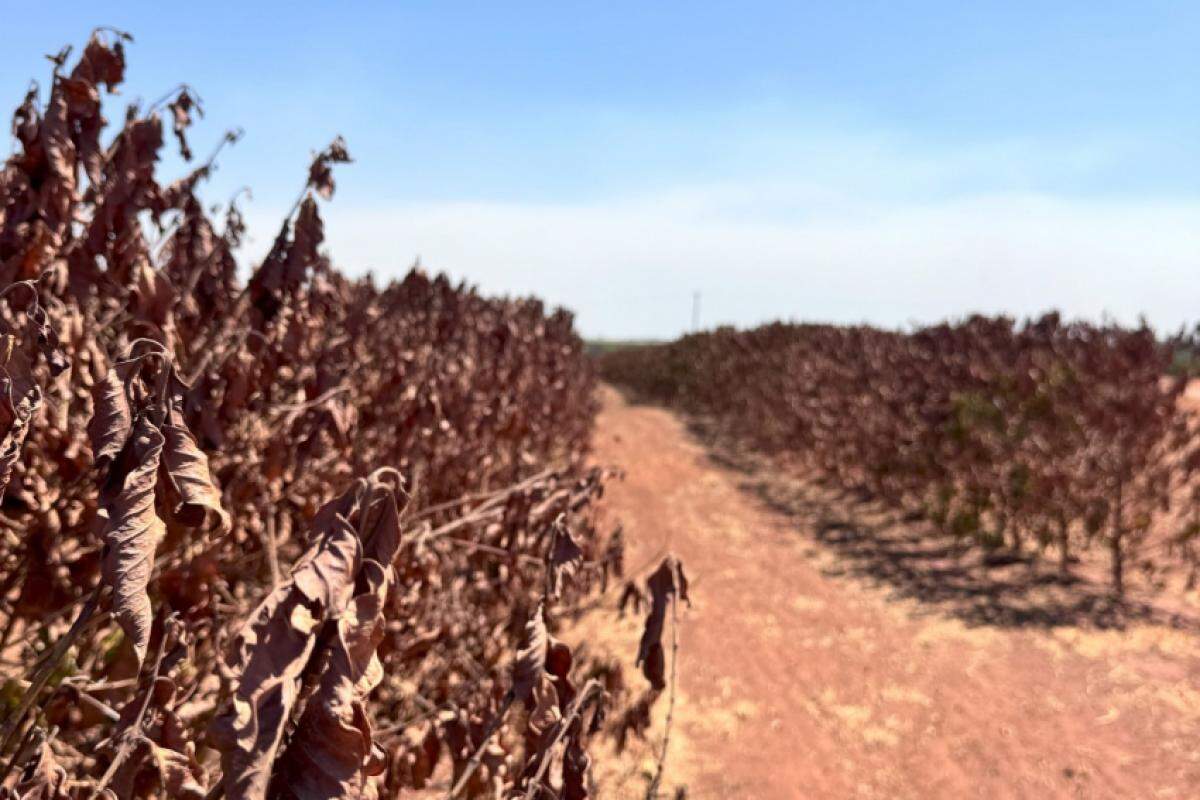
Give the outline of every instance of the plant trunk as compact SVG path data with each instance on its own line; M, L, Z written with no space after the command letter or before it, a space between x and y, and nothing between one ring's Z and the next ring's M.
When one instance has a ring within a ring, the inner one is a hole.
M1112 539L1110 546L1111 552L1111 577L1113 593L1119 598L1124 596L1124 585L1123 581L1124 565L1123 563L1124 557L1120 533L1116 533Z
M1059 519L1059 526L1058 538L1059 550L1059 573L1065 576L1069 571L1070 556L1069 539L1069 528L1065 520Z
M1111 572L1112 591L1116 597L1120 598L1124 596L1124 547L1123 510L1122 506L1123 496L1123 482L1118 482L1110 542Z

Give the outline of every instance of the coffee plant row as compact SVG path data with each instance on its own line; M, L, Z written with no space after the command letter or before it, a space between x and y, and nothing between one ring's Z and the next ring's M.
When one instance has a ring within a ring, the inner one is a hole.
M677 561L659 569L640 655L650 687L611 714L625 693L618 665L580 656L553 636L565 614L622 573L621 538L597 530L596 504L608 475L585 461L595 408L593 375L570 315L531 299L486 299L469 287L416 270L385 286L337 272L322 249L321 204L334 194L333 167L351 159L340 138L313 157L298 198L264 260L241 271L237 256L245 229L236 201L209 210L198 193L236 132L219 137L205 160L192 161L192 122L202 111L195 91L183 84L152 105L129 104L110 127L111 98L124 79L127 34L99 29L75 59L69 47L51 57L47 86L32 85L13 116L14 151L0 170L0 518L0 798L390 798L436 781L455 797L587 798L590 790L588 740L602 730L623 737L644 730L662 682L662 609L685 591ZM194 169L173 181L161 181L156 167L169 135Z
M1190 414L1180 407L1185 380L1167 376L1180 341L1161 341L1150 329L1065 321L1053 313L1025 322L980 316L905 332L859 327L775 323L744 331L727 328L686 336L674 343L627 348L600 356L602 376L642 398L676 407L705 421L717 436L762 453L784 455L849 490L858 491L934 521L936 531L989 550L1001 548L1055 556L1065 570L1082 552L1095 548L1104 553L1113 590L1122 594L1131 571L1152 573L1180 566L1194 579L1196 560L1190 476L1197 465Z

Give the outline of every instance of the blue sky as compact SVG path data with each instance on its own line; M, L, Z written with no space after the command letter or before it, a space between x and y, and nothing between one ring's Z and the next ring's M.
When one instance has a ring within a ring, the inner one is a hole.
M252 186L250 261L262 251L298 188L310 151L343 133L357 162L338 171L338 197L325 209L331 253L344 270L398 275L415 259L496 292L535 292L575 309L586 335L673 336L688 325L692 290L701 290L703 321L749 324L776 317L903 324L979 311L1029 314L1054 305L1073 315L1134 320L1140 312L1166 329L1200 314L1200 3L1019 2L457 3L444 2L172 4L125 2L103 11L94 3L5 4L0 99L14 107L30 78L48 75L43 55L68 42L81 44L94 24L114 25L134 33L124 100L157 98L180 80L194 85L207 113L193 137L201 153L229 126L245 127L246 138L224 156L207 196L222 201L241 185Z

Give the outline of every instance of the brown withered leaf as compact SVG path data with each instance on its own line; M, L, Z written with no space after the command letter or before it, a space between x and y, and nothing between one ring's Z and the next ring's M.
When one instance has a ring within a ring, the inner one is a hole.
M565 709L574 699L577 692L574 684L570 679L570 674L574 661L574 656L569 646L551 636L548 641L545 670L552 677L559 700L560 708Z
M38 100L39 89L35 81L29 87L22 103L14 113L12 123L12 133L21 144L24 151L28 153L36 144L41 117L41 113Z
M113 777L112 788L118 797L132 797L137 789L146 781L156 782L168 797L183 800L202 800L207 795L198 780L203 776L194 758L185 753L160 745L147 736L136 733L127 759Z
M100 136L105 120L101 113L99 87L105 85L109 93L113 93L124 78L125 61L123 43L131 39L126 33L109 31L114 36L111 46L98 31L93 33L78 63L72 70L69 78L60 78L54 89L62 88L70 98L69 106L78 145L79 158L93 186L100 184L105 158Z
M130 299L131 311L137 319L152 323L155 327L164 332L171 331L174 325L173 310L176 300L176 291L162 271L154 268L148 258L138 258L132 272L134 280Z
M50 324L44 308L35 300L27 312L35 329L36 343L46 360L52 376L57 376L70 367L62 352L57 333Z
M339 613L350 600L361 561L361 544L354 529L340 513L319 513L314 519L314 544L293 568L290 580L269 594L248 619L235 640L231 666L238 678L230 706L213 721L212 736L222 756L224 792L229 800L263 800L267 795L272 768L286 727L298 697L301 678L324 620ZM326 505L321 511L346 503L344 496Z
M33 415L41 403L41 391L35 384L16 404L12 404L12 382L5 377L1 386L8 413L12 418L8 428L0 442L0 500L3 500L14 466L20 457L21 449L28 434Z
M549 638L544 619L544 603L540 602L530 619L526 624L524 642L516 657L512 669L512 691L515 698L529 705L534 691L544 675Z
M290 291L299 286L306 280L319 258L319 248L324 239L324 225L316 202L310 194L302 200L292 232L292 238L283 266L283 283L285 290Z
M649 688L635 702L625 709L612 725L612 730L615 740L616 749L618 753L623 752L627 746L631 735L639 739L645 739L645 731L651 726L651 711L656 701L662 695L659 690Z
M655 690L665 689L665 655L662 643L662 638L668 604L675 595L687 600L687 584L681 564L675 557L667 555L652 575L647 580L647 587L651 597L651 605L639 645L636 664L641 667L644 675Z
M624 579L624 534L622 525L618 523L610 535L604 551L601 565L602 569L601 593L607 593L610 578Z
M645 595L633 580L630 580L625 583L618 602L618 610L619 616L624 616L627 607L632 608L633 613L640 613L647 602Z
M404 479L395 469L382 468L375 471L367 478L361 494L357 528L363 545L363 557L387 566L392 563L399 548L401 539L400 520L410 501L410 497L404 490Z
M105 33L114 37L111 45L104 40L99 30L93 32L78 63L71 73L73 78L85 80L96 85L104 84L109 92L115 92L117 86L123 82L125 66L124 43L133 39L127 32L105 29Z
M148 749L149 757L158 774L160 782L168 797L184 800L202 800L207 794L198 781L199 768L194 758L171 748L163 747L148 739L143 739L144 746Z
M552 526L553 539L548 557L548 597L555 598L560 597L564 577L576 575L583 562L583 551L573 537L566 524L565 515L559 514Z
M355 597L346 610L337 620L337 638L331 645L330 660L313 695L308 700L290 742L275 768L270 796L275 800L332 800L336 798L356 799L362 797L369 776L382 772L386 763L383 753L373 742L371 723L365 704L366 698L382 679L383 670L375 651L383 636L383 612L392 572L373 561L364 561L360 581L367 586L367 591Z
M324 238L324 228L316 202L309 192L301 201L294 224L290 220L285 220L268 253L249 281L247 291L253 306L257 309L262 325L273 321L287 299L297 292L319 260L319 247Z
M130 439L119 459L119 474L113 474L104 498L108 519L103 532L105 552L102 568L103 579L113 590L113 614L133 646L139 665L144 659L149 641L153 614L147 589L153 568L155 551L165 532L165 525L155 512L155 488L164 440L163 436L147 414L141 414L135 422Z
M581 710L575 703L578 692L570 678L574 656L566 644L549 637L544 671L539 677L539 682L533 693L533 706L528 710L525 737L525 763L521 780L526 781L544 770L555 746L564 734L582 736L583 721L578 715ZM600 682L589 682L587 692L601 687ZM564 731L563 726L568 719L570 724Z
M690 607L691 601L688 592L688 580L685 573L683 563L680 559L675 559L676 581L679 597L683 601Z
M123 450L132 431L133 421L127 391L127 385L131 372L137 367L134 362L125 361L112 365L101 380L92 389L93 413L87 428L93 456L93 462L100 475L101 484L105 481L110 466Z
M207 455L199 448L184 419L182 395L177 395L170 401L168 414L162 428L165 441L162 460L164 471L179 497L179 501L173 510L174 519L190 527L208 527L214 523L222 532L230 528L230 517L221 504L221 495L212 476Z
M345 140L339 135L326 149L317 155L310 167L308 185L317 191L321 197L328 200L332 198L335 188L331 166L335 163L349 163L353 160L349 156Z
M37 755L29 761L16 784L14 798L21 800L70 800L71 796L68 790L68 778L66 770L58 763L49 744L44 739L38 749Z
M191 113L194 109L199 116L203 118L203 109L198 100L185 85L169 105L172 115L173 131L178 141L181 155L186 161L190 161L193 156L186 137L186 131L192 122Z
M577 720L572 726L563 754L562 767L562 800L588 800L587 776L590 765L590 758L586 751L586 743L584 737L584 726Z
M61 83L56 81L46 108L41 130L47 173L43 183L42 219L52 235L60 235L69 222L70 210L76 194L77 178L75 156L76 150L72 137L72 123L69 113L69 103ZM21 277L33 277L45 266L37 262L31 264L26 257L25 269Z
M556 691L553 679L543 671L538 677L530 694L528 703L527 724L532 734L537 738L545 736L562 717L559 697Z
M336 515L330 524L320 531L317 545L298 562L292 573L292 579L295 586L310 603L317 604L321 610L332 615L338 614L351 599L354 587L354 578L358 573L362 559L362 546L354 527L343 517Z

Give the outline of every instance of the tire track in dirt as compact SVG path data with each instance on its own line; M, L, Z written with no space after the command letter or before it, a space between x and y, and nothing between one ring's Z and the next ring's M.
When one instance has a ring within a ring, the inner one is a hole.
M692 578L695 607L682 615L679 698L667 772L669 785L687 784L690 798L1187 798L1200 796L1200 652L1195 634L1143 623L1117 632L1067 626L1042 628L972 626L911 600L896 600L862 580L829 576L835 557L814 540L811 522L773 512L738 486L745 477L712 461L675 416L659 408L629 405L612 388L604 387L595 443L597 460L625 468L627 477L606 492L609 512L625 524L629 565L639 564L670 548L683 559ZM626 640L633 635L629 619L617 625Z

